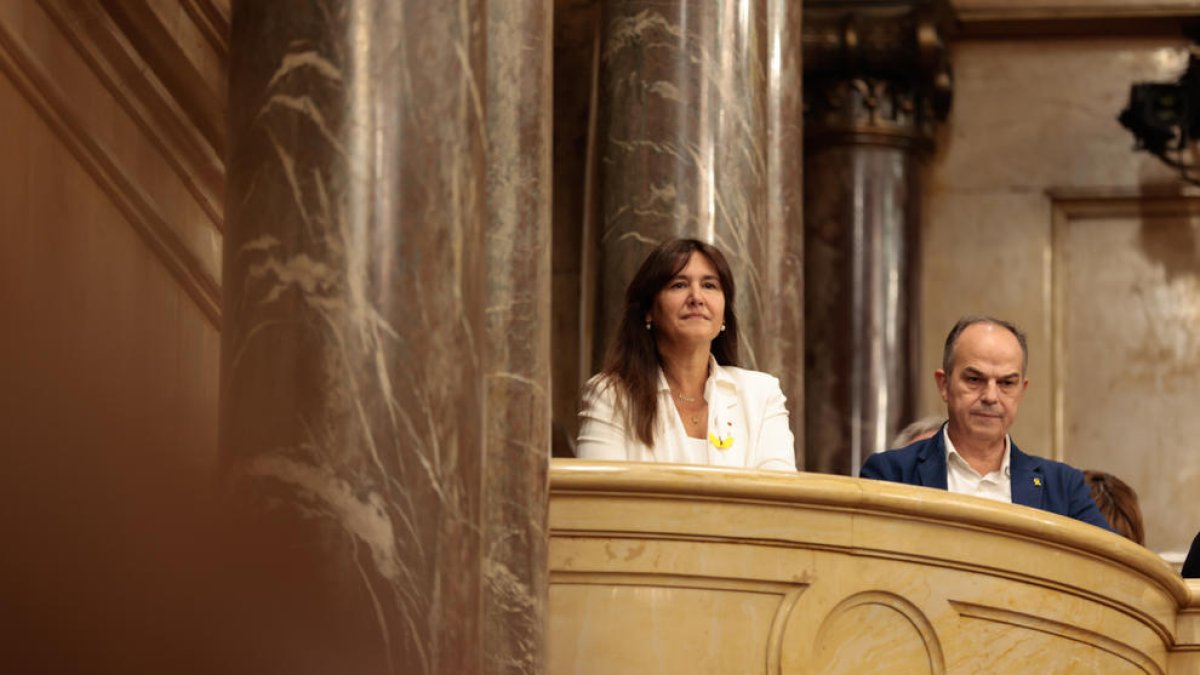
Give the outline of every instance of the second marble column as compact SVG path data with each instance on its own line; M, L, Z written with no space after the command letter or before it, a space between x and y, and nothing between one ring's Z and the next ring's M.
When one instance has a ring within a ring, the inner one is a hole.
M597 172L598 250L594 366L598 368L620 318L624 289L647 252L659 242L674 237L693 237L714 243L728 256L736 277L743 366L771 371L782 380L797 438L802 438L803 253L801 185L802 99L800 95L801 5L783 0L721 0L705 3L604 0L602 13Z

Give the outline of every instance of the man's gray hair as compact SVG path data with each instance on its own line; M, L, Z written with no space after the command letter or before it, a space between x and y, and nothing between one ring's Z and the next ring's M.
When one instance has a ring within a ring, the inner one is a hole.
M911 423L898 433L891 443L891 448L902 448L912 443L919 438L936 433L948 419L942 415L931 415Z
M1027 373L1028 365L1028 355L1026 335L1011 322L1001 319L983 315L961 317L948 334L944 345L942 369L948 377L952 373L954 350L957 341L962 332L969 326L982 323L998 326L1007 330L1016 337L1022 352L1022 377Z

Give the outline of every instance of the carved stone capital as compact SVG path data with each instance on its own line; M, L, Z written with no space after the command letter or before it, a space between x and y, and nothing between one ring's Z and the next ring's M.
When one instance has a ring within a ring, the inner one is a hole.
M804 55L805 123L807 143L888 143L920 148L930 146L935 125L948 115L952 98L952 76L946 41L954 29L954 13L947 0L915 0L888 2L873 0L806 0L804 7Z
M811 92L806 82L805 113L806 136L809 144L840 143L881 144L909 147L923 151L928 149L933 135L935 115L931 98L910 83L876 78L855 78L824 81Z

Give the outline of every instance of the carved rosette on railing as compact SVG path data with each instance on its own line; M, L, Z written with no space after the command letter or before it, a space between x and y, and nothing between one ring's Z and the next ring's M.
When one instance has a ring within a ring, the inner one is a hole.
M953 16L948 3L941 0L887 3L846 0L810 0L805 3L804 46L806 143L885 143L930 150L935 124L948 116L952 98L952 77L946 41L953 29Z

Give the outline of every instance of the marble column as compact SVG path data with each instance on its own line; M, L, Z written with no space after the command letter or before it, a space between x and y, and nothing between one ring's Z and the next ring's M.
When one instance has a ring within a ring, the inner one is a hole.
M278 661L305 672L455 673L535 673L543 667L546 483L549 448L549 236L550 4L465 2L447 5L416 0L352 0L331 5L313 0L289 3L285 12L271 3L234 3L230 91L231 125L222 356L221 439L232 483L274 545L254 560L287 560L264 597L278 605Z
M548 586L547 550L548 464L551 448L551 314L552 60L553 4L548 0L532 2L496 2L488 5L487 38L488 223L485 232L486 290L484 311L488 357L484 372L486 413L483 494L483 673L529 675L544 672L544 632Z
M597 158L596 302L593 368L599 368L621 315L624 289L651 247L673 237L694 237L716 244L731 260L738 292L736 309L742 329L741 365L769 371L781 378L798 440L803 406L802 207L801 9L800 4L783 0L718 0L703 3L603 0L601 21Z
M847 0L805 2L805 201L806 411L807 470L854 475L869 454L888 448L894 434L911 420L915 407L915 367L918 342L918 278L920 163L932 148L935 122L945 117L950 103L951 79L944 40L950 24L950 10L944 2L918 1L887 3Z

